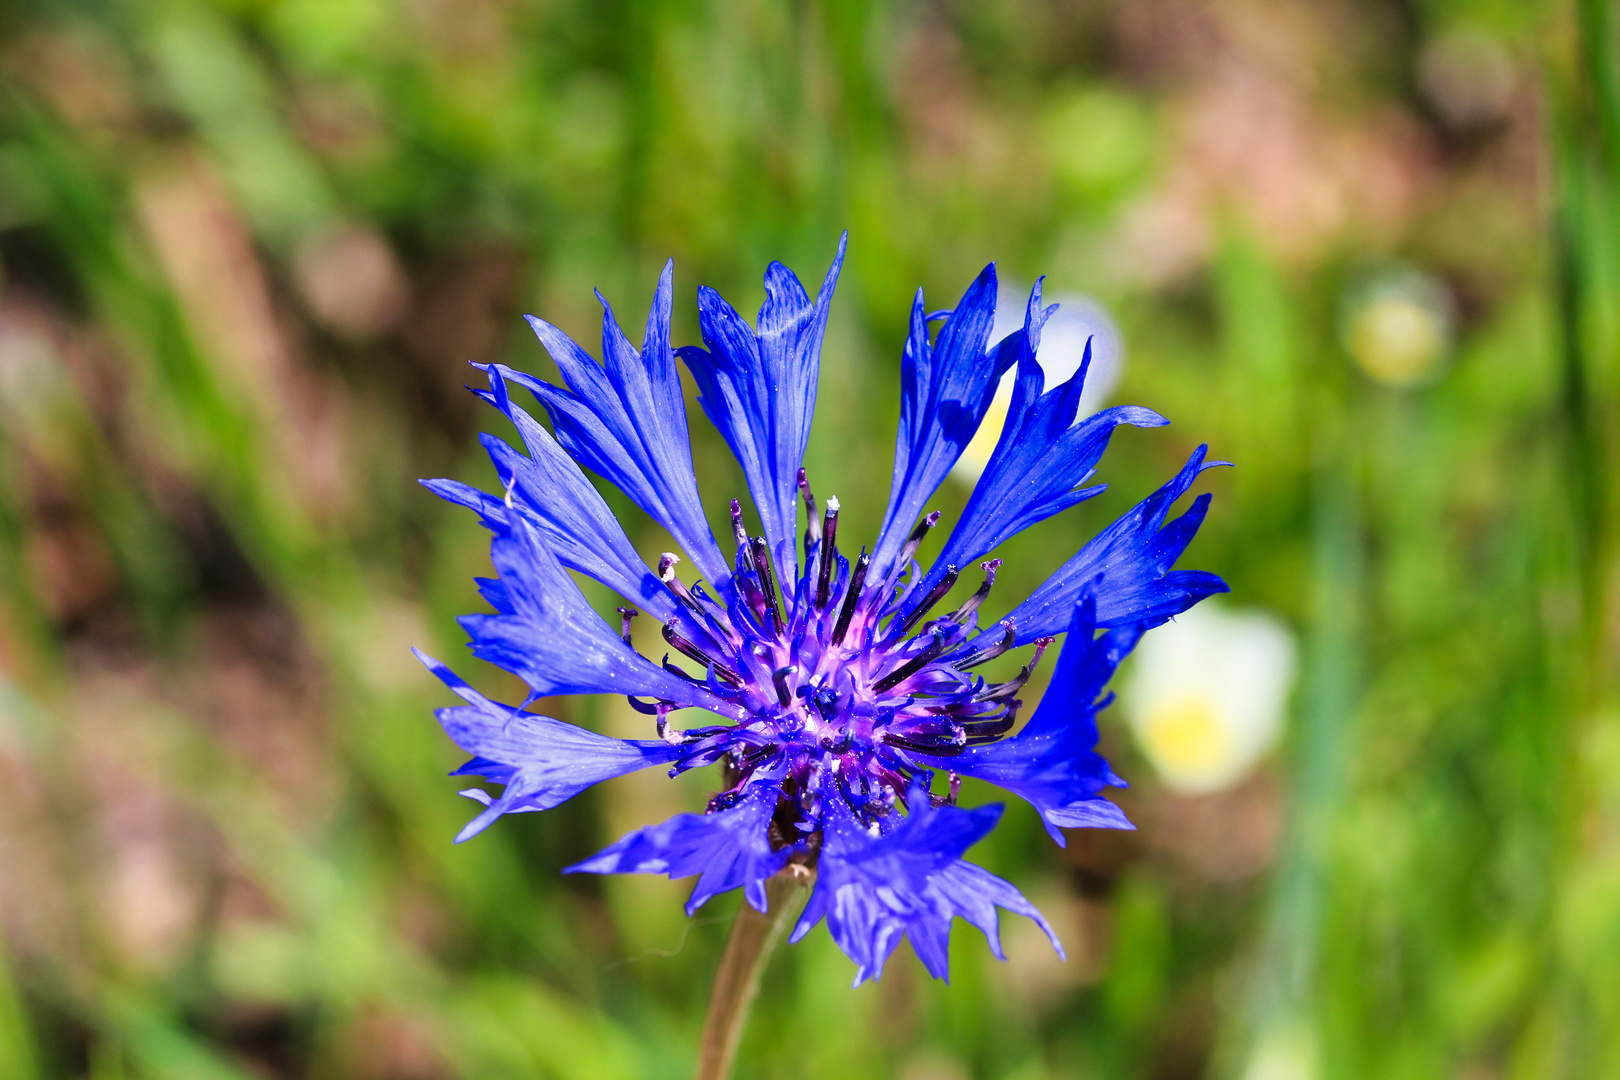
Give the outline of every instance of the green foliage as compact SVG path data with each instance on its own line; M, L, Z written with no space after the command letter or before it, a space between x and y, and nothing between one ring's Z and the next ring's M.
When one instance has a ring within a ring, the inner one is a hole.
M774 1078L1601 1077L1620 1072L1620 769L1615 538L1620 535L1620 102L1609 4L1435 0L1410 6L1132 2L959 4L468 0L108 0L0 8L0 1077L22 1080L689 1076L705 995L737 897L684 918L678 883L566 878L558 871L633 827L702 804L710 778L627 777L544 815L513 816L462 848L448 842L471 811L445 774L460 762L430 717L445 696L408 655L420 644L501 698L522 692L462 656L453 616L474 609L486 542L475 522L414 486L419 475L493 484L473 432L498 425L463 390L470 360L553 370L517 315L538 312L588 344L599 330L595 286L636 326L664 258L676 257L678 339L695 341L694 287L709 283L749 311L770 258L818 278L845 226L853 237L828 336L809 472L819 494L841 497L845 536L871 535L884 507L904 322L916 287L943 308L992 257L1009 287L1091 294L1119 317L1128 363L1114 396L1170 415L1170 430L1121 433L1103 466L1106 495L1008 545L992 608L1025 594L1086 537L1155 488L1202 441L1238 468L1209 474L1215 509L1185 562L1226 576L1235 606L1272 608L1299 632L1305 665L1282 747L1235 790L1190 800L1166 791L1110 712L1103 737L1141 832L1050 843L1024 807L975 853L1051 914L1070 954L1060 965L1028 925L1005 925L1006 966L963 930L947 987L900 955L881 982L850 990L851 966L821 930L774 958L738 1074ZM1360 285L1415 272L1450 297L1444 355L1420 378L1393 381L1345 344ZM741 475L692 403L695 460L718 527ZM621 736L645 733L622 703L548 702L554 713ZM611 492L640 550L652 558L670 542ZM953 478L935 501L948 519L968 496Z

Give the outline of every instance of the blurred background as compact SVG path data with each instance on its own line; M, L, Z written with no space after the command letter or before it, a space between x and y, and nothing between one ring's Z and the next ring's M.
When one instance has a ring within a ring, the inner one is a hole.
M432 499L414 479L449 475L493 487L475 432L510 434L464 388L476 361L555 371L518 316L534 311L596 350L600 287L637 339L660 265L676 258L676 340L696 343L695 286L708 283L751 312L772 257L818 282L845 227L852 243L828 330L809 472L820 496L840 495L849 537L872 534L886 500L902 337L914 289L949 307L984 263L998 259L1009 323L1039 274L1067 312L1040 355L1049 372L1072 371L1088 332L1101 353L1090 401L1148 405L1174 426L1119 434L1099 473L1110 491L1012 543L990 612L999 615L1093 533L1166 480L1200 441L1238 466L1205 476L1215 507L1183 564L1223 574L1233 594L1149 637L1101 724L1137 833L1075 833L1060 851L1021 803L971 856L1021 886L1052 919L1070 953L1060 964L1027 922L1008 916L1006 965L959 926L950 986L930 981L904 946L880 983L849 989L853 968L820 929L773 960L738 1076L909 1080L1543 1078L1620 1076L1620 712L1616 711L1620 285L1620 79L1606 0L818 0L683 4L659 0L7 0L0 9L0 1070L7 1080L677 1078L689 1075L708 985L737 897L682 916L688 883L557 874L629 829L704 802L711 776L640 774L451 846L473 807L444 774L462 760L430 716L448 697L408 655L419 644L508 701L521 692L465 654L453 616L473 609L488 542L471 514ZM693 407L698 473L715 518L744 486L722 443ZM598 730L645 737L647 721L614 701L547 703L547 709ZM981 457L970 453L934 505L959 512ZM616 494L633 539L653 559L665 541Z

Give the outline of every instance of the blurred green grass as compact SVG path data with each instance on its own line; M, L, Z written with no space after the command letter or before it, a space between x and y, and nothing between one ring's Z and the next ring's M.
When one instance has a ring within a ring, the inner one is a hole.
M1605 3L1353 2L635 3L411 0L112 1L0 7L0 1077L129 1078L679 1077L689 1073L704 996L736 897L684 918L678 882L562 878L557 869L657 815L701 804L706 777L635 776L451 847L468 810L444 774L459 761L429 715L442 696L408 657L412 643L451 658L487 554L477 524L414 486L419 475L492 483L473 433L496 425L461 388L473 360L551 369L517 314L538 312L587 343L597 334L596 286L637 326L663 259L676 257L678 339L695 341L694 286L711 283L748 311L770 258L818 276L845 226L853 238L828 337L809 470L819 493L841 496L848 536L871 534L886 496L901 340L913 290L946 307L990 258L1009 282L1095 296L1120 320L1128 366L1115 396L1173 419L1168 431L1121 433L1102 468L1107 494L1006 547L1002 603L1024 593L1086 537L1162 482L1200 441L1239 466L1206 479L1217 501L1186 562L1226 576L1240 605L1275 609L1301 633L1305 667L1284 746L1236 790L1189 800L1163 790L1114 717L1103 730L1140 833L1074 836L1061 852L1018 807L975 857L1021 885L1054 919L1071 955L1061 966L1018 924L1003 967L964 931L945 987L902 954L881 983L850 991L851 967L820 930L773 961L738 1075L791 1078L1601 1077L1620 1071L1620 725L1613 682L1620 137L1611 9ZM1455 337L1440 369L1418 386L1381 385L1346 353L1345 308L1364 278L1418 269L1451 296ZM694 419L698 471L717 522L742 479L713 430ZM563 702L563 716L624 735L638 722L613 702ZM609 493L644 553L668 545L625 500ZM968 493L952 480L936 501L949 518ZM512 689L468 661L457 665L491 690Z

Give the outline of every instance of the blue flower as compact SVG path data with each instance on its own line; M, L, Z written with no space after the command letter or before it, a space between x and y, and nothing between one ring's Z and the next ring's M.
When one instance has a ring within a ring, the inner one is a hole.
M528 319L567 384L558 387L499 364L485 367L489 389L475 391L515 424L523 450L484 435L502 490L492 495L450 480L423 481L440 496L475 510L491 533L495 577L477 582L493 613L463 617L474 654L521 677L532 693L515 707L488 701L435 660L417 654L466 703L437 712L446 733L473 758L457 771L504 786L498 798L478 787L462 792L485 807L456 837L463 842L506 813L551 809L598 781L657 765L680 771L720 763L723 787L702 814L686 814L632 833L569 871L697 876L688 912L730 888L764 911L767 879L791 862L816 868L816 883L793 939L823 921L864 978L876 978L903 936L935 977L947 977L949 926L959 916L984 932L998 957L998 908L1033 918L1059 946L1042 916L1012 885L961 858L999 820L1002 807L958 808L959 777L980 777L1030 802L1059 845L1068 827L1132 828L1104 790L1124 785L1094 748L1106 683L1143 632L1226 587L1214 574L1171 569L1204 519L1208 494L1167 524L1168 511L1209 463L1201 447L1175 478L1083 547L1005 618L985 627L978 616L1001 562L983 561L984 583L954 607L942 606L963 572L1017 533L1100 492L1086 484L1117 425L1160 426L1167 421L1142 407L1115 407L1075 422L1086 368L1048 390L1035 355L1047 316L1037 282L1021 330L991 343L997 277L987 266L952 311L927 313L919 290L902 361L902 405L889 505L877 538L852 559L835 498L820 509L801 466L815 406L821 341L844 252L844 241L814 299L780 262L766 270L766 301L753 327L711 289L698 291L703 348L671 346L671 266L662 272L639 352L624 336L605 301L600 364L550 323ZM691 371L703 408L739 460L762 534L750 537L734 499L729 554L708 527L693 468L677 358ZM962 516L927 572L914 559L940 514L922 511L983 420L1000 379L1012 369L1016 382L1004 431ZM651 719L648 740L616 740L527 710L541 695L620 694ZM675 539L702 581L682 582L671 552L650 569L583 470L614 484ZM1058 633L1067 632L1048 690L1030 720L1014 734L1022 687ZM567 569L601 582L627 601L615 630L589 605ZM631 618L642 611L656 619L671 651L656 665L631 647ZM1031 644L1034 652L1013 676L994 681L979 673L1007 652ZM514 385L530 392L551 419L550 431L511 398ZM692 709L712 715L679 726Z

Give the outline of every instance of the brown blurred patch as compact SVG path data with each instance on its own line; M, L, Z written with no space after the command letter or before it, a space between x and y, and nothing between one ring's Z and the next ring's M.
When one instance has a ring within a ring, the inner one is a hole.
M319 325L346 340L358 342L372 341L394 327L405 313L408 301L408 284L393 252L383 235L354 222L316 232L300 244L293 263L294 279L306 307Z
M81 509L68 500L65 493L36 470L33 509L23 547L24 563L31 575L33 590L56 625L69 635L82 630L95 612L108 606L118 593L118 583L108 546Z
M427 267L419 276L412 301L410 315L403 326L401 344L415 375L411 385L414 409L459 444L470 435L477 401L464 387L482 381L468 365L497 361L508 336L521 326L514 303L524 270L523 258L515 249L488 243L456 254Z
M139 968L160 972L170 970L193 945L204 921L211 884L213 863L219 846L217 835L199 817L177 805L167 794L121 770L108 760L96 759L88 773L100 801L98 858L94 876L94 892L102 908L102 918L126 957Z
M1260 769L1240 784L1220 792L1196 797L1182 797L1161 790L1145 803L1138 823L1146 845L1157 855L1167 858L1174 865L1208 884L1229 885L1252 879L1267 869L1275 859L1282 830L1283 797L1277 779L1269 769Z
M207 1018L209 1033L221 1044L229 1057L253 1075L289 1080L306 1075L309 1056L309 1039L300 1018L286 1007L229 1002L216 1004Z
M1211 1073L1209 1067L1222 1017L1216 1005L1215 986L1206 978L1188 983L1177 993L1158 1027L1159 1034L1147 1076L1152 1080L1202 1080Z
M1437 180L1438 148L1425 126L1409 111L1384 103L1370 109L1357 89L1362 67L1408 46L1400 21L1336 3L1309 4L1291 0L1224 0L1218 3L1145 0L1117 6L1114 26L1120 68L1128 77L1160 91L1170 130L1167 161L1158 184L1127 204L1099 252L1116 277L1133 285L1162 286L1182 280L1205 262L1219 222L1233 213L1283 261L1302 266L1342 241L1361 249L1386 250L1398 244L1417 215L1422 194Z
M425 1021L400 1013L373 1008L365 1011L345 1030L338 1056L341 1066L339 1075L356 1080L438 1080L456 1075L440 1053Z
M176 292L206 358L211 362L228 395L251 410L268 452L263 455L280 488L292 502L325 519L342 512L353 494L346 447L347 405L344 388L336 378L312 368L296 350L247 227L217 176L200 156L179 151L149 167L136 185L135 200L143 225Z
M213 610L202 616L194 645L195 668L186 691L193 714L203 718L229 748L251 763L279 796L280 808L289 819L311 829L327 819L340 788L329 742L329 725L324 703L325 678L289 612L273 604L247 608Z
M1065 830L1067 844L1062 857L1071 871L1077 892L1081 897L1103 901L1111 896L1118 878L1142 857L1144 845L1140 831L1089 828ZM1139 818L1138 799L1116 793L1116 800L1134 822Z
M92 140L101 141L133 130L137 119L137 107L130 90L130 74L125 53L84 20L68 28L32 28L5 47L3 61L7 73L57 110L63 118Z
M355 79L322 78L296 87L292 105L292 124L303 142L325 158L341 164L358 164L379 154L387 149L387 133L384 127L381 108L370 88Z

